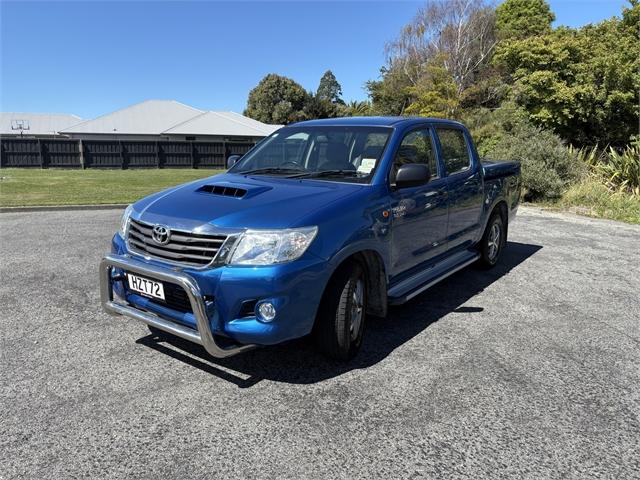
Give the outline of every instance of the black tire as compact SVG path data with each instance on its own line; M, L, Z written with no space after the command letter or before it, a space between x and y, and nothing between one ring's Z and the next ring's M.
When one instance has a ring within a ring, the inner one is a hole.
M487 224L484 234L478 247L481 256L477 263L481 268L488 269L493 267L498 263L503 249L506 244L507 229L502 216L499 211L494 211L491 216ZM496 231L498 236L496 240Z
M314 336L317 347L326 356L333 359L344 361L352 359L357 353L361 345L364 329L367 303L366 288L366 277L364 269L360 264L354 261L350 261L339 268L330 280L323 297L318 313L314 330ZM355 300L359 297L360 301Z

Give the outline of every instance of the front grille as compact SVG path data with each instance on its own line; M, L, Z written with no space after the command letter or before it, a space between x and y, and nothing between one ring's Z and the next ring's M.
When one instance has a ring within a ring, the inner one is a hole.
M199 234L178 230L172 230L168 244L162 245L154 241L152 237L153 225L131 219L128 231L128 238L129 248L136 253L189 266L202 267L212 262L220 248L226 239L226 236L219 236Z
M164 282L163 287L165 296L165 300L153 298L151 301L157 304L162 305L177 311L192 313L192 308L187 294L183 288L175 284Z
M185 290L180 286L176 284L167 282L162 282L165 300L148 296L132 290L128 289L129 292L149 299L153 303L185 313L193 313L189 298ZM128 281L124 283L128 288Z

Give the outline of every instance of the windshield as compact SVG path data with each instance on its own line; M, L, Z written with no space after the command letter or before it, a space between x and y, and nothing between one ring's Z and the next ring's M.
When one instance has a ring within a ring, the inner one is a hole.
M321 126L307 127L301 126L283 128L266 139L239 161L229 172L239 174L274 175L292 178L314 178L363 183L369 182L381 158L391 132L389 127Z

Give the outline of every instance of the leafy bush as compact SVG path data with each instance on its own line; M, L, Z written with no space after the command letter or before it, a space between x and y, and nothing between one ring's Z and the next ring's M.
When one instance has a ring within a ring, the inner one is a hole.
M487 156L487 155L507 133L515 130L520 127L525 127L529 125L526 112L512 103L507 102L496 109L478 108L463 114L460 119L469 129L475 142L477 150L481 157Z
M570 151L574 152L579 160L589 166L591 172L599 180L611 191L627 192L633 195L640 196L640 141L636 140L624 150L617 150L612 147L605 151L599 151L598 147L586 148L577 150L570 147Z
M529 200L552 199L559 198L569 185L582 179L587 171L586 165L579 160L575 152L567 148L559 137L553 133L539 128L527 123L519 122L509 131L499 132L494 144L490 145L485 153L487 158L498 160L515 160L521 163L525 199Z
M604 178L610 188L622 191L626 191L640 197L640 143L636 143L619 152L613 148L609 149L606 161L596 165L596 172Z
M585 147L578 149L570 145L568 148L571 153L575 155L580 162L586 165L591 168L595 167L599 163L603 161L603 154L597 145L593 147Z

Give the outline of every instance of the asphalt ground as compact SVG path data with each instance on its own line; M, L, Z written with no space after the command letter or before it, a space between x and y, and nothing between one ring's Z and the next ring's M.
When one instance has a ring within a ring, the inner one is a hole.
M186 343L161 341L149 335L144 324L103 314L99 306L97 265L119 223L118 210L0 213L0 370L0 479L133 478L533 478L640 478L640 227L522 208L510 231L510 241L499 266L488 272L468 267L401 307L392 308L387 319L370 319L362 353L349 365L334 364L317 355L307 339L222 360L212 360L198 347Z

